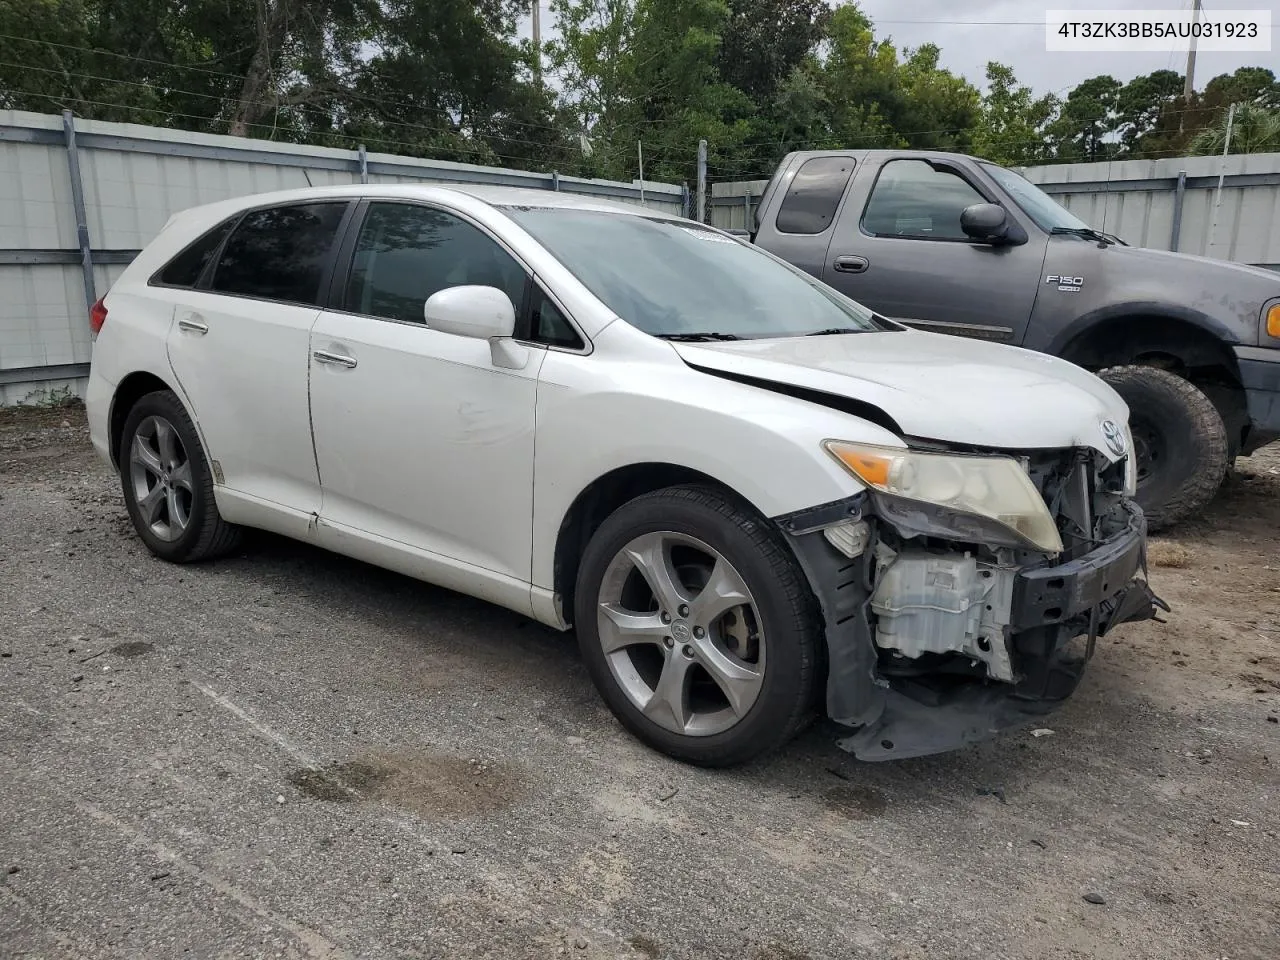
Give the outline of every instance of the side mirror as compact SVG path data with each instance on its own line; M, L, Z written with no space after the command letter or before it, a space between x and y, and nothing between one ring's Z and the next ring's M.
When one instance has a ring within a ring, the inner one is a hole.
M962 230L968 237L980 241L992 243L999 243L1010 239L1010 223L1007 213L1003 207L989 203L977 203L965 208L961 214L960 223Z
M505 292L491 286L463 285L438 291L427 300L424 307L424 318L428 327L443 332L466 337L489 340L512 337L515 326L515 312L513 304Z

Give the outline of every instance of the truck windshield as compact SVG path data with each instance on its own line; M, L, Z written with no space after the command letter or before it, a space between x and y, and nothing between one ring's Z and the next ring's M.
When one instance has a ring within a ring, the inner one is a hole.
M641 330L658 337L716 340L771 338L897 329L878 321L870 310L826 287L802 271L778 261L754 247L693 223L648 216L574 209L508 206L503 211L534 237L612 311Z
M983 163L985 170L1044 231L1051 231L1056 228L1087 229L1089 225L1082 221L1021 175L992 163Z

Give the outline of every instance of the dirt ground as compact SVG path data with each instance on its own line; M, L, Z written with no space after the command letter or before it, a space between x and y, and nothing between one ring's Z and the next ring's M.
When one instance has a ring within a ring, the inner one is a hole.
M523 957L939 960L943 958L1277 958L1280 948L1280 448L1247 459L1207 515L1154 547L1153 587L1174 607L1168 623L1127 626L1104 641L1077 696L1047 723L1053 735L1018 734L956 754L887 764L861 764L833 747L830 729L813 729L781 756L742 770L715 773L684 767L642 748L617 726L590 687L572 640L481 603L278 538L256 536L238 558L181 568L153 561L130 530L116 479L92 456L79 409L0 414L0 957L241 958Z

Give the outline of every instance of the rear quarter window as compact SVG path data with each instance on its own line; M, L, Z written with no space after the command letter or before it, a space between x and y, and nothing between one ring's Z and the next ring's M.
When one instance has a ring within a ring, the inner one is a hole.
M189 288L196 286L209 262L229 232L236 218L233 218L220 224L189 245L153 276L152 282L163 286Z
M825 231L833 222L837 208L854 170L854 160L847 157L817 157L805 162L794 177L783 200L776 219L776 229L781 233L812 235Z

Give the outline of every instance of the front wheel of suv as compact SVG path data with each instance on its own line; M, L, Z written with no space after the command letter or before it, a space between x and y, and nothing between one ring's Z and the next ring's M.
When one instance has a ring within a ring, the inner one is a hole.
M1133 434L1138 477L1137 500L1147 517L1149 530L1155 532L1166 529L1199 512L1211 502L1225 478L1229 459L1228 439L1222 416L1207 395L1190 382L1167 370L1142 366L1124 366L1105 369L1098 375L1118 392L1130 409L1130 427Z
M702 766L724 767L745 762L785 745L814 714L822 623L804 574L778 532L743 505L712 488L682 485L643 495L618 508L596 531L582 557L575 592L575 622L582 654L596 686L619 721L643 742L673 757Z

